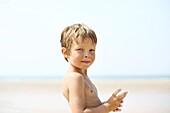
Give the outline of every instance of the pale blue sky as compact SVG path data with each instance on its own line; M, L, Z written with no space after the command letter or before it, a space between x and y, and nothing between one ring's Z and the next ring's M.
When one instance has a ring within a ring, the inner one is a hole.
M1 0L0 3L0 77L31 76L43 77L44 76L63 76L67 67L67 63L64 59L60 51L60 35L63 29L68 25L76 23L83 23L94 29L98 37L97 54L95 63L89 68L89 74L93 76L100 75L170 75L170 4L169 0L83 0L85 1L79 0Z

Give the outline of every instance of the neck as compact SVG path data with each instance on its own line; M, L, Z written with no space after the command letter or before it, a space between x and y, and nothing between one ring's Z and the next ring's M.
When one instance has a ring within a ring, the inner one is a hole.
M87 76L87 69L81 69L76 67L72 65L69 65L69 66L68 70L71 71L79 73L83 75Z

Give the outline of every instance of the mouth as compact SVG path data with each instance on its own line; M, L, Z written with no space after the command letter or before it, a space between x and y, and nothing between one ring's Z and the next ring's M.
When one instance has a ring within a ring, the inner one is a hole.
M91 62L89 61L81 61L82 63L89 64Z

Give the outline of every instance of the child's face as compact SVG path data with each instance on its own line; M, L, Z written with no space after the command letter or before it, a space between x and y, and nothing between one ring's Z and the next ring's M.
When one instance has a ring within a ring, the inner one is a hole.
M96 44L92 43L92 40L90 38L86 38L83 42L81 38L77 38L79 39L77 41L73 41L73 43L71 47L70 54L68 57L68 60L70 64L76 68L81 69L81 70L86 69L94 62L95 58L95 52Z

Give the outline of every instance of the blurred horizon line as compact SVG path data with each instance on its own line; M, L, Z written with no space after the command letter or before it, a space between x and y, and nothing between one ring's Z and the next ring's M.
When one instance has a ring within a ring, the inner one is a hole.
M170 75L100 75L96 76L96 75L94 76L89 76L89 78L91 78L93 80L153 80L166 79L170 79ZM48 75L44 76L45 75L39 76L34 76L30 75L32 76L23 76L25 77L21 76L0 76L0 80L63 80L64 76L60 76L56 75L57 76L52 75L54 76L51 75L47 76Z

